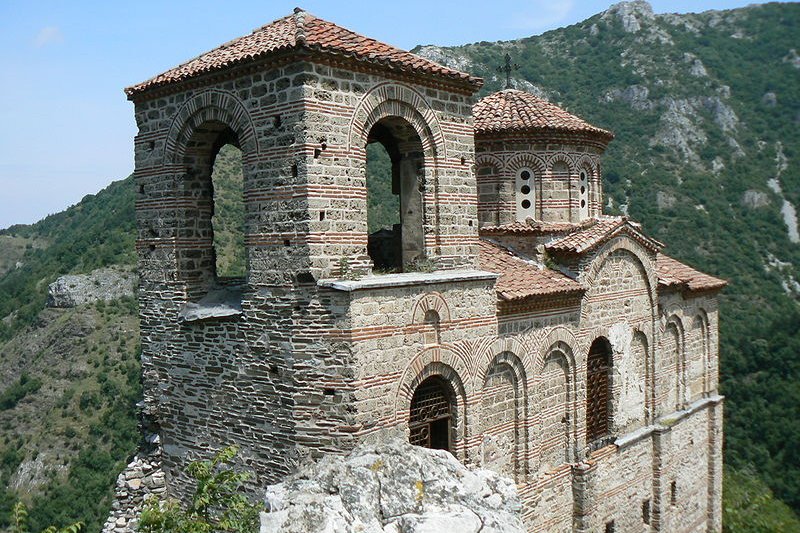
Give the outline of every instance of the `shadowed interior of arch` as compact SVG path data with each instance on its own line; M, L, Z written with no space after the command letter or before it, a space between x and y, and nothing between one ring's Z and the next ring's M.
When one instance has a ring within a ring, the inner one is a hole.
M413 127L401 117L388 117L379 121L371 128L367 141L368 240L368 250L375 272L397 272L410 270L424 256L423 231L424 156L422 142Z
M419 446L435 449L442 449L451 451L451 436L454 396L453 392L445 380L437 375L424 380L415 390L411 403L409 419L410 443Z
M244 242L244 210L242 157L237 134L224 123L212 120L207 121L196 128L188 142L184 160L186 167L186 174L183 186L186 194L196 201L197 216L186 230L194 232L196 238L203 243L198 250L182 259L183 278L190 284L190 291L200 296L216 284L244 278L246 270L246 256Z
M586 422L587 442L596 441L608 435L610 428L610 412L611 388L610 379L612 360L612 350L609 341L603 337L598 337L591 345L587 359L587 372L586 383L587 391Z

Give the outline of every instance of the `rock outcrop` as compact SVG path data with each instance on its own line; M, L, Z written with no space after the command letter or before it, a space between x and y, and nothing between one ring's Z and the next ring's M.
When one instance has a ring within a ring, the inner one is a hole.
M125 297L133 297L136 280L136 275L132 272L111 268L104 268L95 270L88 274L72 275L65 275L60 277L48 287L47 307L67 308L98 301L110 301Z
M360 446L347 457L327 457L319 462L305 466L285 481L268 487L266 498L268 512L261 514L261 533L451 533L523 533L525 529L518 514L521 507L513 481L488 470L472 470L462 465L449 452L415 447L398 437L386 443Z

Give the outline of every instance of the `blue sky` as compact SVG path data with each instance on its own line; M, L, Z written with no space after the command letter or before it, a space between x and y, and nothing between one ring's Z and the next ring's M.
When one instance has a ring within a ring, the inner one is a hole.
M79 201L84 195L97 192L112 181L127 177L133 170L132 139L136 132L132 106L121 90L290 12L296 5L350 29L406 49L419 44L455 45L478 41L506 40L525 37L582 20L609 7L613 2L596 0L456 1L345 2L341 0L245 1L106 1L2 0L0 7L0 112L4 124L0 131L0 229L15 223L30 223ZM657 13L737 8L752 2L732 0L657 1L651 2Z

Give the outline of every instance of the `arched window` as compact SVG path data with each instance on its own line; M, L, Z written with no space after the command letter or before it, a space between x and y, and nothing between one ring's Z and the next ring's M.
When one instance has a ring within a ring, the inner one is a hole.
M586 415L587 439L589 443L601 439L609 434L610 426L610 412L611 388L610 377L612 365L612 354L610 342L601 336L592 343L587 360L587 396Z
M411 403L409 424L410 436L410 444L435 449L451 450L451 434L453 410L453 392L445 380L437 376L426 378L415 390Z
M221 147L215 158L211 177L213 193L213 206L212 225L216 275L218 279L237 278L244 278L246 271L246 257L244 241L244 209L243 194L242 151L231 143Z
M245 210L243 192L242 152L239 147L238 135L224 123L210 119L194 129L188 141L184 159L186 171L181 183L185 195L193 205L188 210L180 236L194 241L194 246L179 251L177 259L179 272L191 299L201 298L218 285L227 285L235 278L237 284L246 274L246 252L244 244Z
M516 180L516 204L517 220L522 221L529 217L535 218L535 190L534 175L531 169L527 168L523 168L517 171Z
M368 252L376 271L393 272L407 270L423 259L425 254L423 219L425 183L423 145L415 129L404 119L395 116L385 118L377 122L371 129L368 136L367 161L368 247ZM384 149L369 146L376 143Z
M423 329L424 339L424 345L435 345L440 343L440 315L434 310L430 309L425 312Z
M581 221L589 217L589 203L590 183L589 174L586 169L582 169L579 174L579 185L578 183L579 191L578 199L579 209L579 217Z

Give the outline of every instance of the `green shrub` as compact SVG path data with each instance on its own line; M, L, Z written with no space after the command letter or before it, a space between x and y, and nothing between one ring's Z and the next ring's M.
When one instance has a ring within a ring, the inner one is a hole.
M196 484L195 491L188 505L184 508L177 501L170 499L163 501L153 498L149 499L141 515L139 527L143 533L204 533L217 532L248 533L257 531L260 506L251 503L241 491L241 484L250 477L249 473L236 471L229 466L238 451L235 447L228 447L217 454L212 460L192 462L186 471Z

